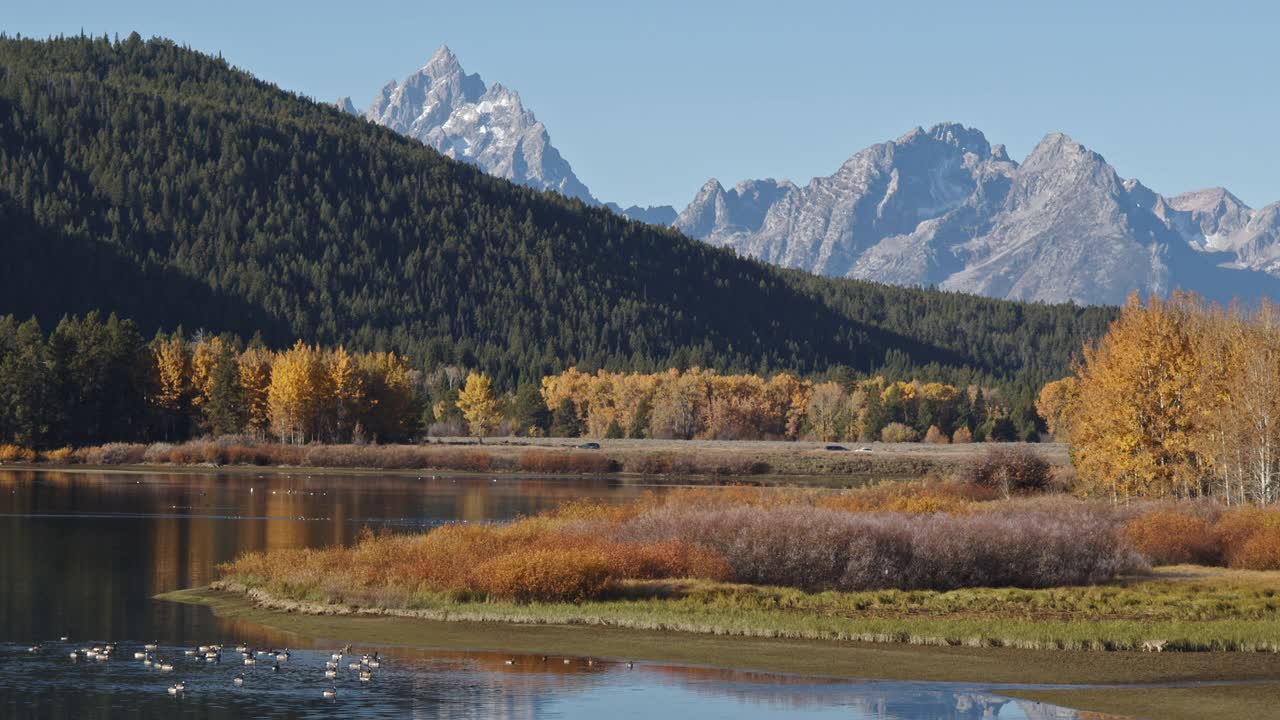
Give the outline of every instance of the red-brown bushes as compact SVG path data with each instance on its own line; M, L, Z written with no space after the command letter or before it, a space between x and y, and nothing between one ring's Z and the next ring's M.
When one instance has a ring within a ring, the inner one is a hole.
M1053 475L1050 465L1039 453L1025 446L996 444L989 447L980 455L969 461L959 472L960 479L967 483L996 489L1006 497L1016 494L1041 492L1049 488Z
M597 453L571 452L561 452L530 450L520 455L518 465L519 469L525 472L555 474L604 474L616 472L619 464L608 456Z
M1098 582L1143 566L1124 541L1111 517L1081 506L1007 516L997 513L911 516L882 513L851 513L797 504L770 508L739 506L716 508L666 507L640 516L619 531L622 536L641 542L678 538L709 548L725 558L738 582L789 586L807 590L946 589L984 585L1030 587Z
M88 449L84 452L87 464L102 465L114 465L139 464L143 462L147 446L143 444L115 443L109 443L104 445Z
M1154 565L1190 563L1203 564L1216 564L1220 562L1222 551L1218 537L1209 521L1188 511L1171 507L1164 507L1134 517L1125 524L1124 533L1135 549Z
M647 453L627 459L624 464L624 469L628 472L649 475L670 475L687 476L696 475L737 476L769 473L770 468L767 463L746 456L736 455L708 455L665 453Z

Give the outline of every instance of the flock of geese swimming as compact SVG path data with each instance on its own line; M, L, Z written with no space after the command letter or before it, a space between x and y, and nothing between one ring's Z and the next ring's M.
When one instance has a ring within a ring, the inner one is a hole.
M336 682L345 661L346 669L355 673L360 683L371 683L374 678L374 672L381 667L383 660L377 652L356 657L350 644L332 653L325 662L323 677L333 683L322 691L322 698L333 700L338 696ZM260 660L271 663L272 672L280 672L282 662L288 662L292 656L290 650L257 649L244 645L236 645L234 651L244 666L256 666ZM142 650L133 652L133 659L164 674L175 671L174 661L159 656L160 648L158 641L142 645ZM68 654L73 662L90 661L105 662L116 656L118 643L111 643L73 648ZM231 653L219 643L184 649L183 654L197 662L219 664L224 661L224 653ZM172 696L183 696L186 690L186 682L178 681L167 687L167 693ZM245 674L239 673L231 681L237 688L245 684ZM29 653L41 653L44 649L40 643L27 648ZM596 664L594 659L588 657L584 663L591 668ZM503 662L509 666L517 664L517 659L511 658ZM627 660L624 667L631 670L635 663ZM569 665L574 661L570 658L563 658L563 663ZM60 642L69 644L69 637L60 637ZM540 659L541 663L547 663L549 658L544 654Z
M346 659L348 669L355 672L360 683L370 683L374 678L374 671L381 667L383 661L377 652L362 655L356 660L350 644L333 653L325 663L324 678L332 681L337 679L342 662ZM239 644L233 649L244 666L256 666L260 660L272 663L272 672L280 672L282 662L290 661L290 650L258 649ZM74 648L67 654L73 662L89 661L106 662L116 656L119 644L112 643ZM175 668L173 661L159 656L160 647L157 641L143 645L142 650L133 653L133 660L141 661L144 666L166 673L173 672ZM224 660L224 645L210 644L182 650L184 655L206 663L221 664ZM173 697L185 694L186 682L179 681L168 686L167 693ZM337 698L336 683L321 692L325 699ZM232 679L233 686L242 687L246 679L241 672ZM44 649L40 643L27 648L29 653L41 653ZM60 637L60 642L68 643L69 637Z

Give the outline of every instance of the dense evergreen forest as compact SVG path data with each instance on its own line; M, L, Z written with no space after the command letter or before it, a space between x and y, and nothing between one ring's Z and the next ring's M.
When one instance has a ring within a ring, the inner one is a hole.
M450 364L487 370L508 391L569 367L648 371L695 366L767 374L783 369L811 376L833 373L1004 385L1011 403L1028 412L1041 383L1064 375L1085 339L1100 335L1115 316L1115 309L1011 303L931 290L898 288L783 271L552 193L540 193L499 180L383 128L255 79L222 60L161 40L144 41L135 34L124 40L84 37L39 41L0 36L0 217L6 260L0 267L0 315L33 316L50 329L66 314L115 313L134 321L141 336L180 326L261 337L270 346L283 349L298 339L361 350L396 350L422 371Z

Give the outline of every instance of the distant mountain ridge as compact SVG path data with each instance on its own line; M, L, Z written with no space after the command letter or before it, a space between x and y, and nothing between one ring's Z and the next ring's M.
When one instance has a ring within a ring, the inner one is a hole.
M1101 156L1060 133L1048 134L1020 165L1009 158L1003 146L990 144L979 130L947 122L859 151L830 176L815 178L803 187L777 180L746 180L727 192L716 179L707 182L673 224L685 234L773 263L817 273L905 285L931 286L1007 299L1118 305L1130 291L1162 294L1178 288L1193 290L1213 299L1280 297L1280 202L1255 211L1222 187L1166 198L1134 180L1123 180Z

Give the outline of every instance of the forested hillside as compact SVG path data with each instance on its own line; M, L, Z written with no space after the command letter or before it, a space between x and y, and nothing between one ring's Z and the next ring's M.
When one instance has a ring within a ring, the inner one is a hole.
M535 192L489 176L383 128L259 81L225 62L163 40L144 41L135 35L123 41L80 37L54 40L0 39L0 217L6 260L0 267L0 314L34 315L51 328L64 313L115 312L135 320L144 335L179 326L261 336L277 348L298 339L370 350L396 349L422 369L449 363L486 369L507 389L568 367L652 370L696 365L724 370L822 372L839 365L861 373L996 380L1024 386L1064 374L1083 339L1102 333L1113 309L1023 305L952 294L819 278L767 266L554 194Z

